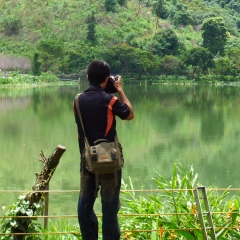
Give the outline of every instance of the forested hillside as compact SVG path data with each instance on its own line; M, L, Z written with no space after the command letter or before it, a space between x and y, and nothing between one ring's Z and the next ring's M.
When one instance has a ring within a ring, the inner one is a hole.
M110 63L113 72L138 74L139 76L156 75L178 75L191 77L211 75L218 76L228 76L229 80L239 80L240 66L240 0L101 0L97 1L91 0L0 0L0 67L4 70L23 70L27 71L31 68L32 73L37 75L42 72L65 73L78 73L85 68L92 59L97 58L104 59ZM19 61L23 64L15 64Z

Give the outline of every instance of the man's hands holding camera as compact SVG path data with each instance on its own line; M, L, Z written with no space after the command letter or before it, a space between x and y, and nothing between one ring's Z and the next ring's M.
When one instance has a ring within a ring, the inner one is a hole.
M105 92L111 93L115 93L118 92L122 90L122 85L121 76L117 75L118 76L110 76L108 79L108 80L105 90L104 88Z
M109 78L111 79L108 80L112 81L113 85L117 91L118 92L120 90L122 90L122 84L121 77L122 76L118 75L114 77L113 76Z
M117 81L118 81L118 80L120 76L116 75L118 76L111 76L109 77L109 81L113 82L113 83Z
M122 103L127 104L131 111L129 115L126 119L126 120L130 120L134 118L134 115L132 106L130 102L126 96L123 90L122 85L121 76L117 75L118 76L109 76L107 84L104 90L105 92L110 93L114 93L118 92L120 100Z

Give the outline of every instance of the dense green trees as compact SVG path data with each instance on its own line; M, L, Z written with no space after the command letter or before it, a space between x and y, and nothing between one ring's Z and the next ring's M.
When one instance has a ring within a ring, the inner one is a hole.
M88 16L87 21L87 30L88 28L87 35L87 40L92 43L94 43L96 40L96 19L94 14L93 12Z
M153 13L155 13L158 17L162 19L166 19L168 16L168 12L166 2L165 0L156 0L155 2L154 0L153 7Z
M217 4L221 6L222 8L231 9L237 12L238 13L240 13L240 2L237 0L205 0L205 1L210 3L211 4Z
M239 2L232 0L196 0L192 1L182 0L114 0L94 1L74 0L66 1L62 0L39 4L39 1L33 1L30 6L28 0L22 0L6 1L0 0L0 10L2 14L0 18L0 53L26 57L32 60L33 73L39 68L42 72L67 73L77 73L86 68L89 62L95 58L106 59L112 67L113 72L122 73L129 73L141 75L182 75L191 76L213 74L228 74L234 77L238 77L240 70L239 64L240 32Z
M177 57L170 55L165 55L160 61L160 70L161 74L170 75L178 75L182 73L183 73L183 69L181 65L182 65L180 61Z
M104 56L104 57L107 61L111 63L111 66L113 73L119 73L121 72L129 74L130 73L136 73L140 75L141 76L142 74L157 73L158 68L159 64L159 58L151 53L152 52L147 51L137 48L132 47L126 44L120 44L110 48Z
M60 62L64 52L63 45L61 42L52 40L44 40L46 41L41 41L38 46L39 54L39 59L41 63L41 69L43 72L52 71L56 71L55 67L57 67L57 65L56 63Z
M152 42L150 50L152 50L154 54L158 55L162 57L166 55L172 55L176 54L179 46L179 43L178 38L175 32L171 29L164 29L160 32L156 33L153 39L153 44Z
M204 21L202 25L203 47L204 47L208 49L212 54L217 55L218 53L222 55L224 50L224 46L226 45L227 39L227 30L224 23L223 19L219 17L214 17L216 18L209 18Z
M21 19L20 21L19 17L13 16L7 16L2 19L3 28L4 28L3 30L5 34L5 35L9 36L13 35L17 35L19 33L21 26Z
M117 1L115 0L105 0L105 4L104 5L107 12L115 12L116 8Z
M93 59L97 58L95 54L95 50L93 46L92 45L88 45L84 43L76 47L69 49L68 48L64 51L64 55L61 59L61 64L60 66L61 72L68 73L77 73L81 70L84 70L89 63Z
M232 75L233 71L233 67L231 61L228 57L220 57L222 58L218 58L215 62L216 66L214 72L217 75Z
M168 11L168 16L172 23L176 26L183 25L185 26L189 24L192 24L192 17L190 12L185 4L179 3L176 0L176 4L174 5L169 6Z
M118 0L118 4L122 6L124 6L126 4L127 0Z
M194 78L198 70L205 72L210 68L214 67L213 55L206 49L201 47L196 47L198 48L189 49L191 50L186 51L184 58L184 62L187 66L191 66L192 70L192 78Z

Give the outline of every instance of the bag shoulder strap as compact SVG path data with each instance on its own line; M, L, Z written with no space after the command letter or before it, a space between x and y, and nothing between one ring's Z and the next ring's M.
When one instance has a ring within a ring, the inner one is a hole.
M84 126L82 118L80 109L79 104L79 99L82 93L80 93L76 95L75 100L74 98L76 108L78 115L83 131L85 139L88 145L89 145L89 142L86 135Z
M83 131L86 142L88 145L89 147L89 143L88 140L86 136L84 127L81 114L79 104L79 99L82 93L80 93L76 95L75 100L74 98L76 108L78 115ZM99 185L99 175L97 171L95 174L95 183L96 187L94 195L95 195L95 199L96 198L98 197Z

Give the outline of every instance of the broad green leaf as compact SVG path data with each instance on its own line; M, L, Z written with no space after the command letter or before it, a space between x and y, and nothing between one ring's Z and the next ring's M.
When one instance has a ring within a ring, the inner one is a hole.
M187 231L189 230L183 231L185 230L177 230L176 232L180 235L181 235L187 239L190 240L195 240L195 238L192 234Z

